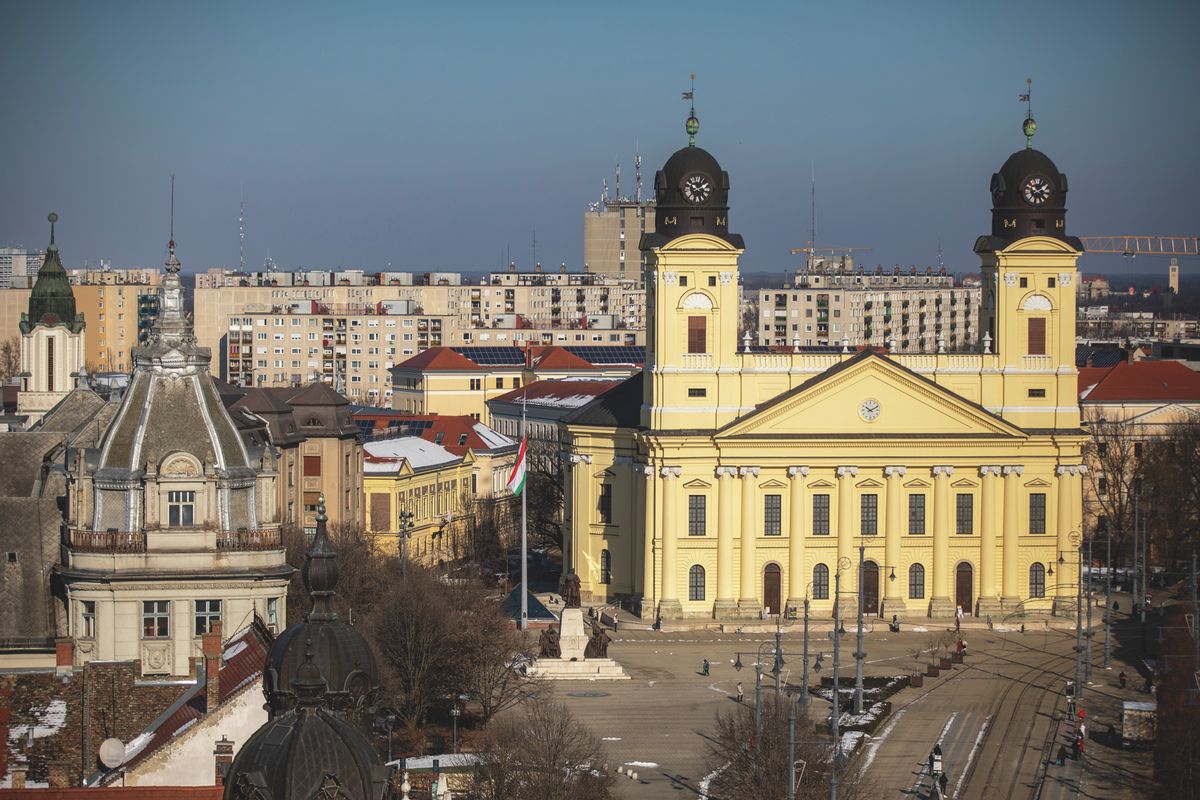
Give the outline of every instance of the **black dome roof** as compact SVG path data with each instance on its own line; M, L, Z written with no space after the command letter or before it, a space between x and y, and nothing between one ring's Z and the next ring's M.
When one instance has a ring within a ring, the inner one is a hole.
M728 198L730 185L728 173L722 169L716 158L703 148L690 145L675 152L655 175L656 212L655 217L655 232L644 236L641 247L659 246L682 235L693 233L707 233L727 241L739 248L744 247L741 236L728 233ZM684 191L685 183L693 179L697 181L690 199Z
M992 236L1000 240L997 246L1031 236L1046 236L1067 240L1065 221L1068 184L1066 177L1046 154L1030 147L1013 153L992 177L990 187L993 205Z
M340 620L332 605L338 578L337 558L328 537L323 496L318 506L317 529L301 574L314 604L301 622L292 624L277 638L268 654L264 670L263 689L271 717L283 713L296 705L296 694L291 685L310 658L327 684L322 703L335 710L347 710L371 705L378 690L377 672L374 656L365 638L353 627Z
M343 797L358 800L382 800L388 790L389 771L366 738L346 720L321 705L325 699L325 683L313 662L311 648L290 685L298 704L287 713L271 719L258 729L240 749L230 769L223 796L228 800L263 797L267 800L306 800L316 797Z

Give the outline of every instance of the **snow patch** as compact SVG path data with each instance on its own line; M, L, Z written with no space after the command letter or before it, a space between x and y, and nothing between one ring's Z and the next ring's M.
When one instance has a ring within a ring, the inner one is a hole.
M153 732L143 732L126 744L125 749L125 761L128 761L140 753L149 743L153 737Z
M246 641L242 640L235 643L225 649L223 653L223 660L227 662L241 652L246 649L248 645Z
M600 741L622 741L622 737L602 737Z
M35 739L52 736L58 732L65 724L67 712L67 702L60 699L54 699L44 706L31 708L31 714L36 720L34 724L14 725L9 727L8 739L14 742L27 739L31 736Z
M914 626L910 628L911 632L919 633L923 633L928 632L929 628L922 626Z
M658 768L659 764L653 762L633 761L624 762L624 766L641 768L646 769L651 769Z

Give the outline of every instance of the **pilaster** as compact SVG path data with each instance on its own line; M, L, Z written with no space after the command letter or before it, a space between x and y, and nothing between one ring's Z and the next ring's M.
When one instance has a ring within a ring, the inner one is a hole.
M998 614L1001 610L996 577L996 484L1002 468L998 466L982 466L979 470L982 484L981 493L981 521L979 610L980 616Z
M733 551L733 522L734 518L733 481L737 474L737 468L732 466L718 466L715 471L718 482L718 501L717 594L713 611L715 618L736 617L737 603L734 592Z
M788 536L789 540L788 577L788 594L786 606L797 607L805 600L805 578L808 573L806 562L805 498L807 477L810 471L808 466L790 466L787 472L790 483Z
M757 596L758 574L756 547L757 528L755 523L757 506L757 478L760 473L760 468L756 466L743 466L738 470L742 482L741 523L741 561L738 612L739 616L757 618L761 611L761 604Z
M664 620L682 617L682 607L678 597L677 545L677 520L678 488L675 480L682 474L682 468L677 466L662 466L659 473L662 478L663 508L662 547L662 585L659 604L659 614Z
M901 508L903 493L901 482L907 471L905 466L888 466L884 468L885 480L885 568L881 570L881 580L885 587L881 613L885 615L904 613L906 609L901 588L898 581L887 580L882 577L889 569L899 569L901 545Z
M934 481L933 514L934 541L933 548L933 570L930 613L933 618L953 618L955 611L955 605L950 593L949 564L949 533L950 525L949 504L950 500L949 479L955 470L952 466L933 466L932 471Z

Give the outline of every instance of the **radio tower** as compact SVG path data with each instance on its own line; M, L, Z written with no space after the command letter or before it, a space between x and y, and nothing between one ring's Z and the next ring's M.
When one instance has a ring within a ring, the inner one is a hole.
M639 145L635 142L635 172L636 188L635 201L640 204L642 187L641 166L640 149Z
M245 267L244 245L245 241L244 216L244 187L241 192L239 215L239 271L244 273Z

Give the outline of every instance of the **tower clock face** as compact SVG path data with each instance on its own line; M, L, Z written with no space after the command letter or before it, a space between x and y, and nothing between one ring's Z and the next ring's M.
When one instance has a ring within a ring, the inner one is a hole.
M701 172L687 176L683 181L681 189L684 197L689 203L698 204L705 202L712 194L712 180Z
M1053 189L1047 179L1039 176L1035 176L1026 180L1022 188L1022 192L1024 200L1031 205L1039 206L1045 203L1049 198Z
M859 408L859 415L865 421L871 422L877 419L881 412L881 406L879 402L871 397L862 402Z

